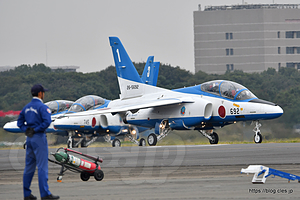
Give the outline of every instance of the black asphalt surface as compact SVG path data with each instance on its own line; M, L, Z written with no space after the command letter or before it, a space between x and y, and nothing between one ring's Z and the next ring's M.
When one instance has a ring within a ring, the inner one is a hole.
M103 181L95 181L92 176L88 182L81 181L78 174L67 171L62 183L55 182L60 167L49 162L49 179L50 191L61 196L61 199L300 199L300 184L296 181L288 182L280 177L268 178L266 184L254 186L251 182L253 175L240 174L241 168L245 168L252 164L263 165L294 174L300 175L300 143L279 143L261 144L204 145L178 146L132 147L110 148L112 147L80 148L75 150L92 155L102 157L104 161L101 165L105 175ZM22 199L22 172L24 168L25 150L0 150L0 189L1 199ZM35 195L39 196L36 173L32 185L32 189ZM57 150L49 148L49 153Z

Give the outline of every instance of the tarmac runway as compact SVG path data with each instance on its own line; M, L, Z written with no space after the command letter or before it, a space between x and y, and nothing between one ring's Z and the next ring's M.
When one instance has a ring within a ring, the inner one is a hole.
M300 176L300 143L275 143L273 144L249 144L215 145L171 146L144 147L98 148L82 148L77 150L88 154L102 157L104 161L101 166L105 176L102 181L96 181L92 176L88 182L81 181L78 173L66 172L62 183L57 183L56 180L60 167L49 162L49 181L50 191L61 196L61 199L300 199L300 184L296 181L288 182L280 177L268 178L265 184L254 186L251 182L253 175L240 174L241 169L251 164L263 165ZM22 175L24 167L25 150L12 150L0 150L0 199L22 199ZM33 194L39 197L36 172L32 185ZM56 149L49 149L49 152L55 152Z

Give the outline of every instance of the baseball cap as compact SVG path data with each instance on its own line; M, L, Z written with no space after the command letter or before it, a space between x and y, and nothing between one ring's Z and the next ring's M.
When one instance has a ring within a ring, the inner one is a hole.
M40 92L44 92L49 90L47 89L45 89L41 84L37 84L35 85L31 88L31 92L32 94L36 94L36 95Z

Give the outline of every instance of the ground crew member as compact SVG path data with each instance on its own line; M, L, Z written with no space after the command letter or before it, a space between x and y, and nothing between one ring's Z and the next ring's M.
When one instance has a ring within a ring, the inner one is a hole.
M30 188L31 182L35 172L36 166L38 167L38 177L39 187L41 199L59 199L59 196L52 195L49 190L48 183L48 145L45 131L51 123L51 112L49 108L43 102L44 97L46 89L44 89L42 85L38 84L31 87L31 93L33 97L32 101L23 108L19 116L17 124L20 129L24 132L27 137L26 142L26 154L25 167L23 177L23 184L24 200L32 200L37 199L31 192Z

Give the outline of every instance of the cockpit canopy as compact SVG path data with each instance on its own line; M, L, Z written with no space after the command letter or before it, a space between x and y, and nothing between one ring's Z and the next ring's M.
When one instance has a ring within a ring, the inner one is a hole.
M105 105L105 100L102 98L98 96L94 95L89 95L81 98L76 101L75 102L71 107L68 112L78 112L90 110L94 109L103 105L104 103Z
M56 114L61 112L64 111L68 110L72 105L74 103L73 101L65 100L56 100L52 101L45 103L49 108L51 110L51 114Z
M221 80L214 80L216 81L211 81L201 84L201 91L210 93L227 98L237 100L245 100L250 99L257 98L252 92L245 87L237 83L231 81Z

